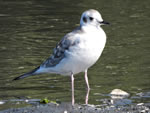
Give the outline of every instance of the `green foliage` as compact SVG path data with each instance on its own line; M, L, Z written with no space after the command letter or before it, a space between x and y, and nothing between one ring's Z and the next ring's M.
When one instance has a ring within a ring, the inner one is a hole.
M43 99L42 100L41 98L40 103L44 104L51 103L57 104L57 102L56 101L52 101L46 98Z

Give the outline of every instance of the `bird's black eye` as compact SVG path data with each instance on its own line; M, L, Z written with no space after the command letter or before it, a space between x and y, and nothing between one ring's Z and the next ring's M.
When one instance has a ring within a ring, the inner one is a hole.
M93 17L89 17L89 18L92 22L93 18Z

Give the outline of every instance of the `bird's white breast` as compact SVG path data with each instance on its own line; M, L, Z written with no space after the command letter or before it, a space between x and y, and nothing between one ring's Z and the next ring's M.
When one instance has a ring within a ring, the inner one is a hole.
M101 54L105 45L106 41L106 36L103 30L101 29L97 29L90 32L89 30L88 33L84 36L83 37L83 43L81 43L80 47L81 47L83 51L81 51L81 57L84 53L83 59L85 62L83 64L85 63L87 66L88 69L91 66L97 61Z
M59 73L66 75L70 75L70 73L76 74L84 71L90 67L97 61L101 54L105 45L106 40L106 36L103 30L101 29L97 29L92 31L86 31L88 32L81 35L82 34L76 34L79 35L75 37L79 37L75 40L79 41L79 44L75 45L77 46L70 47L69 51L66 51L66 58L64 58L61 62L61 64L57 66L57 68L61 68L61 72Z

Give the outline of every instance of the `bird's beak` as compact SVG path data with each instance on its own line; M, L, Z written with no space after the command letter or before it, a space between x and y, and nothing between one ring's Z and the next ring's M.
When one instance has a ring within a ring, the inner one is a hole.
M104 21L98 22L102 25L109 25L111 23Z

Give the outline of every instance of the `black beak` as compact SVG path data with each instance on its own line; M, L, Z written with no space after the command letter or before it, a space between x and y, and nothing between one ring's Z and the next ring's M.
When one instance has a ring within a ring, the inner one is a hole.
M111 23L104 21L102 21L98 23L101 23L99 24L105 25L109 25Z

